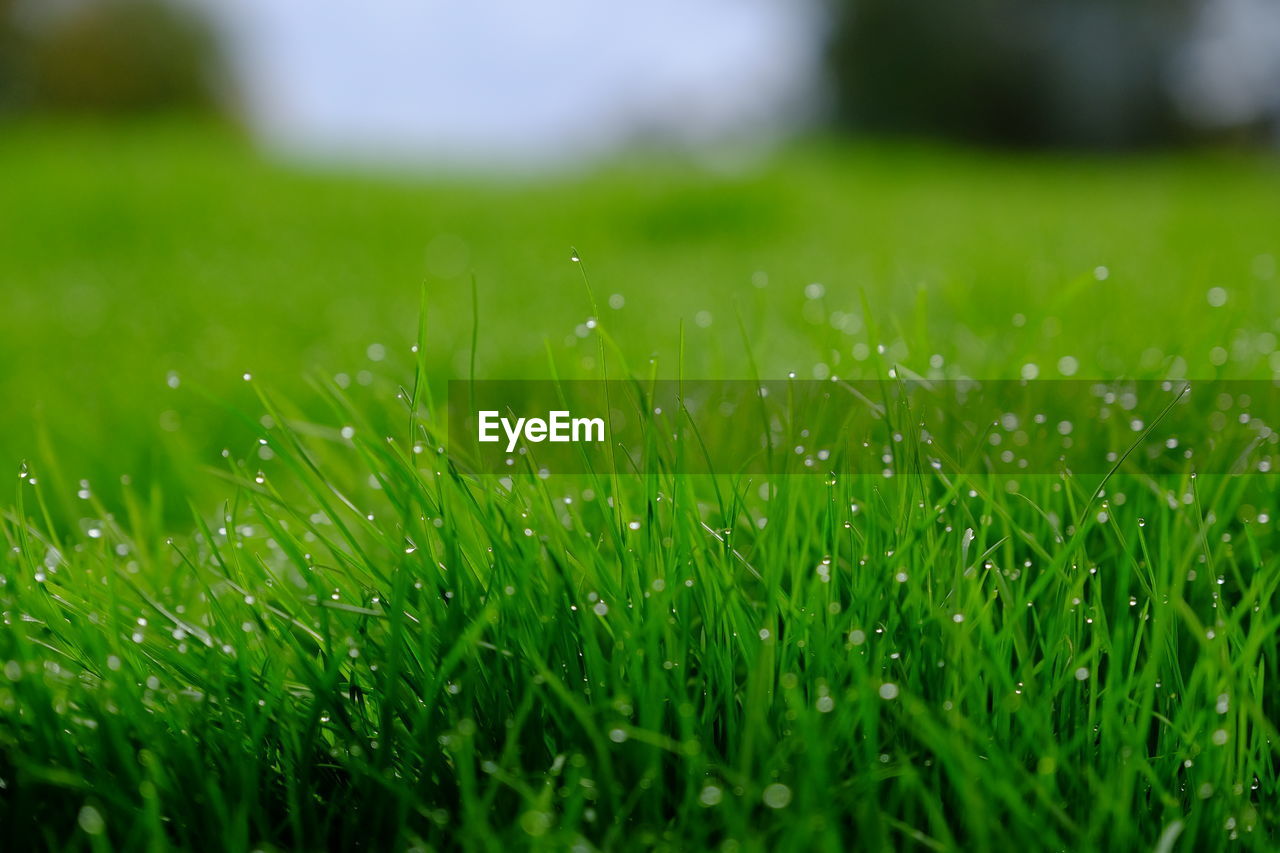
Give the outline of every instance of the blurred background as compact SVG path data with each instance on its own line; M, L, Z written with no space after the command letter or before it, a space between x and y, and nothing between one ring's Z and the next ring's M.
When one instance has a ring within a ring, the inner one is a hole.
M1271 0L992 0L967 5L935 0L713 0L598 3L564 0L541 5L384 0L368 4L290 0L3 0L3 92L6 111L129 113L178 109L216 109L244 124L267 146L296 155L424 165L555 165L640 145L693 147L732 143L750 148L827 123L852 132L924 134L1009 146L1137 147L1218 138L1261 143L1277 141L1280 93L1280 5Z
M468 375L473 280L480 306L478 372L504 378L595 371L590 317L612 329L630 364L674 375L683 335L686 374L747 376L746 342L764 374L823 377L871 372L879 356L928 373L998 376L1265 374L1280 370L1274 327L1280 94L1280 1L1266 0L691 0L444 3L422 0L0 0L0 463L56 456L67 480L146 475L185 488L192 458L209 463L238 433L221 400L255 410L244 374L305 400L309 375L357 394L388 396L408 374L421 288L427 288L433 376ZM569 246L580 248L598 303L591 305Z

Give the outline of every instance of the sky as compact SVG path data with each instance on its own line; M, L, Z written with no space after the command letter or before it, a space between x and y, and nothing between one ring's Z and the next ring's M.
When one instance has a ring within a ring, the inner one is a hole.
M629 142L659 139L686 145L760 141L811 114L819 74L821 27L817 4L808 0L654 0L614 3L597 0L477 0L462 2L415 0L203 0L227 31L246 111L262 135L276 147L311 155L513 165L563 163L608 153Z

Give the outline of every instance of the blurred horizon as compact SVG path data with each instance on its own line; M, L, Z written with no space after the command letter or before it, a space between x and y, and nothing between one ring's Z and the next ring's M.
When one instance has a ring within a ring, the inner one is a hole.
M306 161L480 170L560 168L653 148L696 154L713 167L753 159L786 138L833 129L853 137L934 138L1004 148L1131 149L1209 143L1274 147L1280 134L1280 5L1263 0L1177 0L1168 4L997 0L976 10L957 9L942 0L706 0L608 4L563 0L537 6L386 0L357 9L339 3L268 0L0 0L0 116L9 90L10 109L126 115L148 110L213 107L243 123L267 150Z

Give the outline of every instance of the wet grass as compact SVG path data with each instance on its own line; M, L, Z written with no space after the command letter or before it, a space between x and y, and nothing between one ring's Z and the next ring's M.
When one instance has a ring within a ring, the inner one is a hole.
M1176 158L1138 162L1003 161L952 152L806 149L747 176L709 178L671 165L509 185L407 184L291 172L185 128L135 134L40 129L6 139L0 162L26 214L5 207L3 387L14 404L2 448L13 457L12 508L0 518L0 820L13 844L75 849L715 848L720 849L1270 849L1277 844L1277 514L1271 477L1154 477L1132 467L1106 483L1104 495L1068 475L1006 479L944 470L913 477L681 477L656 468L644 476L472 478L443 453L440 379L469 375L473 326L468 270L476 268L480 310L475 359L479 376L598 376L603 354L615 372L726 376L878 376L895 364L934 376L1271 376L1274 350L1276 176L1268 163ZM591 301L566 249L584 247L601 316L588 328ZM77 299L98 300L97 319L79 325ZM415 329L426 275L426 325Z

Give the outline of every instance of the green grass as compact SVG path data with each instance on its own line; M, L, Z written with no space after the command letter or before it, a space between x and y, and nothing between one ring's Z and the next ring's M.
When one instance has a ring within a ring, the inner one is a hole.
M1104 505L1073 477L1028 477L1011 493L1003 479L945 471L903 479L622 476L471 478L439 453L441 381L470 374L473 270L479 301L476 374L485 378L597 377L603 351L615 372L699 377L879 376L893 363L933 376L1018 377L1029 363L1050 379L1069 355L1086 377L1271 377L1277 367L1280 174L1268 159L1184 156L1129 160L1017 159L924 148L799 146L744 174L712 176L667 160L540 180L415 180L291 170L262 160L218 130L177 124L140 128L13 127L0 141L0 452L13 508L0 518L0 823L11 843L70 849L563 847L717 849L1268 849L1280 844L1277 702L1280 558L1272 478L1154 477L1131 468L1107 483ZM602 312L597 329L574 331L593 310L568 246L582 250ZM425 285L426 333L416 330Z

